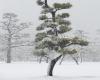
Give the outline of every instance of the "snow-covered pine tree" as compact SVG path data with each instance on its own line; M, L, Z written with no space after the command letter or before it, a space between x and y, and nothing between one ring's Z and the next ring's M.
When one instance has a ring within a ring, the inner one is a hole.
M70 16L69 13L63 13L62 10L66 9L70 9L72 6L73 5L68 2L66 3L55 3L51 6L48 2L48 0L37 0L38 6L39 4L42 8L41 16L38 18L44 22L39 26L35 29L39 32L36 35L35 43L36 42L35 50L34 54L42 57L49 57L50 54L56 54L56 56L51 59L52 58L47 58L51 60L50 61L49 67L47 73L48 76L53 76L53 70L56 63L59 59L67 54L71 54L72 55L78 52L77 51L76 49L69 49L68 47L72 45L76 45L87 46L88 44L88 42L80 39L77 37L62 37L62 35L63 35L67 32L71 31L73 29L69 26L71 25L70 21L66 20L66 18L68 18ZM57 13L61 11L62 12L61 14ZM49 53L49 55L46 50L48 49ZM75 60L76 62L78 61L76 60Z

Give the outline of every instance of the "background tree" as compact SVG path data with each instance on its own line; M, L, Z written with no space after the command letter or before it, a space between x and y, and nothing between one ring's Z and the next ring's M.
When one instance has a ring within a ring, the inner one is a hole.
M24 34L20 32L26 28L28 28L28 27L30 24L17 22L20 20L17 19L17 15L13 13L6 13L4 14L3 15L3 21L1 21L1 25L0 26L2 29L3 33L1 34L0 35L0 36L2 40L1 40L3 45L5 45L5 49L4 47L3 50L7 50L7 58L6 62L9 63L11 63L11 54L12 48L16 47L23 46L24 43L25 45L26 41L23 41L22 38L25 38L29 36L30 35L26 33L26 35L24 32Z
M77 53L77 49L73 48L75 47L71 47L69 46L78 45L87 46L88 44L88 42L81 39L77 37L70 37L72 36L68 37L65 35L67 35L66 32L68 32L72 30L73 29L69 26L71 25L70 21L69 21L65 19L70 17L69 13L64 13L58 14L58 12L60 12L62 10L66 9L70 9L72 6L73 5L68 2L69 3L54 3L53 6L50 6L48 2L48 0L43 0L45 1L39 0L37 0L38 6L39 4L42 8L41 16L38 18L44 22L39 26L36 28L38 32L36 35L36 39L35 40L36 44L35 49L36 49L35 54L36 52L36 51L40 51L41 56L42 55L44 51L45 55L42 56L45 56L50 57L50 58L49 57L50 62L47 74L49 76L53 76L53 69L55 65L59 59L67 54L69 54L76 62L77 63L78 63L76 59L73 56L73 54ZM42 50L42 54L41 52L40 50ZM50 55L51 55L52 55L51 58ZM46 52L47 51L49 52Z

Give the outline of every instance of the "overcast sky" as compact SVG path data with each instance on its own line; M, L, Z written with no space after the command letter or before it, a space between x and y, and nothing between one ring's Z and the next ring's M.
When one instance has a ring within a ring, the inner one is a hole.
M73 4L73 8L67 11L71 14L71 15L70 19L72 23L72 27L75 29L76 29L80 30L79 29L83 30L91 36L94 35L96 35L96 30L99 29L100 29L100 0L49 0L49 2L63 2L63 1L65 2L69 1ZM40 24L38 24L39 22L38 17L40 13L40 7L36 4L36 0L0 0L0 19L1 21L2 14L8 12L12 12L17 14L18 16L19 14L19 18L26 21L32 21L34 25L34 27Z

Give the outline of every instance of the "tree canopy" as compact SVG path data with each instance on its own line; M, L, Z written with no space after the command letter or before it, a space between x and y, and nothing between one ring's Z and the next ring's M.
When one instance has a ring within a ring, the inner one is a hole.
M48 48L50 50L55 50L57 52L63 53L72 54L77 53L77 50L74 49L68 50L67 46L68 47L72 45L73 45L87 46L88 44L89 43L85 40L83 40L77 37L60 37L60 35L62 35L67 32L71 31L73 29L69 26L71 26L71 22L66 19L70 17L69 13L64 12L63 14L63 12L60 14L56 13L59 11L62 11L63 9L67 9L66 10L71 8L72 6L72 4L68 2L66 3L57 3L51 4L54 6L50 6L48 2L48 0L37 0L38 5L42 7L41 13L41 17L40 15L39 20L41 20L44 22L40 24L41 25L37 27L37 31L39 31L39 33L37 33L36 38L35 40L37 44L35 48L38 49L36 50ZM50 15L51 13L51 17Z

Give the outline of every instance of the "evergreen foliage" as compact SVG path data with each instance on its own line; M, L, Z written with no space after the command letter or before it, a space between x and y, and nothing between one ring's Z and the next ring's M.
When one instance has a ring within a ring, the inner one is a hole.
M72 30L71 26L70 28L71 22L66 19L69 18L70 14L69 16L69 13L65 13L67 12L59 14L56 12L61 11L64 9L66 9L66 10L71 8L72 6L73 5L68 2L66 3L54 3L52 7L50 5L49 7L48 0L37 0L38 6L39 4L42 8L42 13L41 11L42 16L38 18L44 22L38 27L37 28L38 31L42 30L41 31L44 33L37 33L35 41L36 41L36 46L35 48L37 51L41 49L44 50L46 48L48 48L48 50L53 50L57 52L57 53L66 54L72 54L77 53L77 50L73 48L74 49L68 49L69 46L74 45L87 46L88 44L89 43L85 40L82 40L77 37L72 37L74 38L70 37L71 38L67 37L59 37L60 35L64 35L63 34ZM50 14L51 14L51 17L47 15Z

